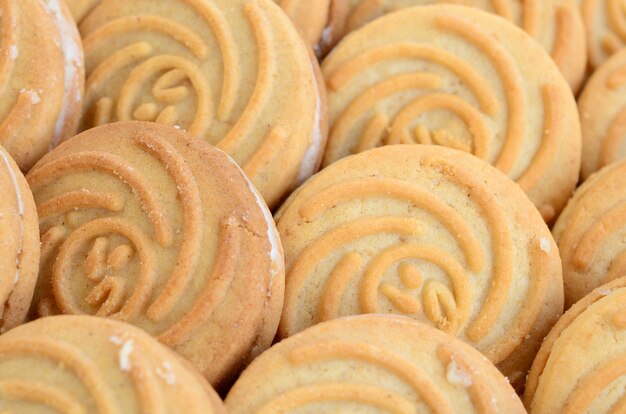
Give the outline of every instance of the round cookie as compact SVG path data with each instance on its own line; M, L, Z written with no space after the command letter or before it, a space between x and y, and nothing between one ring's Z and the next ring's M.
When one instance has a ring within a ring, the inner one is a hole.
M318 325L280 343L263 354L246 369L229 393L225 404L231 414L247 413L308 412L375 413L525 413L522 403L504 377L479 353L460 341L425 325L400 316L370 315L340 319Z
M4 149L0 146L0 214L0 333L10 329L24 322L26 318L37 279L40 252L39 239L39 231L36 209L32 194L19 168Z
M528 376L524 398L528 409L532 414L557 413L617 413L622 412L626 403L626 394L624 390L626 382L626 292L626 278L621 278L594 290L565 313L546 338Z
M348 5L347 0L273 0L279 4L300 30L306 42L313 47L318 56L325 56L343 36L345 21L347 17L348 9Z
M582 177L586 178L594 172L607 165L626 157L626 49L615 54L593 73L579 99L579 110L581 117L582 136L583 140L582 171Z
M553 235L557 242L562 260L566 308L578 301L595 288L616 278L626 275L626 190L623 185L626 178L626 159L606 167L591 176L576 192L554 226Z
M590 68L595 69L601 65L613 54L623 48L626 44L626 12L623 0L577 0L582 10L583 21L586 27L589 62Z
M552 57L574 91L578 91L584 78L587 60L585 29L579 7L575 0L506 0L502 1L484 0L350 0L350 17L346 26L346 31L351 32L358 29L368 22L386 14L409 7L436 4L456 4L474 7L496 14L516 24L537 40Z
M318 169L326 142L326 105L316 78L316 64L297 30L276 4L269 0L108 0L101 3L81 22L80 29L84 40L87 74L86 95L81 130L114 121L150 121L179 126L223 150L233 157L246 172L271 208L276 207L288 193Z
M68 10L61 0L5 0L0 5L0 84L3 98L0 102L0 142L12 156L22 170L27 171L46 153L62 139L72 136L76 131L81 111L84 79L83 57L80 36Z
M140 330L119 322L86 316L56 316L35 321L19 327L0 337L0 411L8 413L33 414L58 413L191 413L226 413L223 404L215 392L189 365L174 353Z
M322 64L328 90L331 130L324 160L326 166L345 156L382 145L405 143L438 144L470 152L494 165L520 184L548 222L558 214L575 188L579 175L581 151L580 129L577 109L571 91L551 59L534 40L510 22L479 10L460 6L439 5L416 7L387 15L353 33L341 42Z
M290 197L275 217L284 247L287 271L285 301L279 332L286 338L312 325L339 317L363 313L387 313L408 315L460 338L480 350L516 384L523 379L542 340L563 310L563 288L558 250L547 227L534 207L519 187L490 165L466 153L438 146L415 145L407 146L395 145L368 151L342 160L321 171Z
M115 318L142 328L192 362L214 386L222 386L252 358L270 346L276 332L282 306L284 286L284 266L281 247L272 217L260 196L234 162L224 153L182 131L155 123L129 122L98 127L70 139L43 158L27 176L38 208L41 232L42 254L40 274L32 309L33 315L44 316L57 313L94 315Z
M78 24L89 14L89 12L93 9L100 3L104 0L65 0L65 2L69 8L71 12L73 17Z

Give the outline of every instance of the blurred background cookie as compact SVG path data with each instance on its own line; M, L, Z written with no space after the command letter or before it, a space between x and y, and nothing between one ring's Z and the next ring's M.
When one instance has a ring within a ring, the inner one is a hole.
M583 180L594 172L613 162L626 158L626 49L615 54L593 73L581 95L579 101L583 142L582 171Z
M81 130L115 121L151 121L181 127L230 154L246 172L271 208L276 207L288 192L318 170L326 140L326 108L316 78L316 71L310 51L293 25L276 4L269 0L106 0L93 9L80 25L85 50L87 74L86 94Z
M388 13L401 10L409 7L436 4L455 4L474 7L496 14L514 23L523 29L542 45L551 56L574 91L578 90L582 83L586 68L587 58L585 30L580 11L575 0L543 0L539 1L517 0L494 1L490 0L350 0L350 16L346 26L346 33L356 30L372 20Z
M0 4L0 86L3 98L0 102L0 142L12 156L23 171L30 169L42 156L63 139L75 134L80 115L84 78L83 56L79 34L68 10L61 0L10 0Z
M79 23L85 18L90 11L104 0L65 0L65 2L69 8L76 22Z
M59 413L147 413L226 413L223 404L210 386L177 355L140 330L120 322L85 316L56 316L35 321L19 327L0 337L0 410L4 412L26 414Z
M626 189L624 185L626 178L626 159L606 167L593 175L578 189L558 220L553 230L554 236L558 244L562 260L566 307L570 306L583 297L595 288L616 278L626 275Z
M550 221L561 211L578 181L581 152L580 127L576 105L570 89L546 52L529 36L510 22L475 8L445 5L415 7L382 17L346 37L323 63L323 72L329 92L329 114L331 130L324 160L325 166L345 156L379 146L393 144L436 144L463 150L491 163L520 184L541 212L545 220Z
M626 10L623 0L577 0L582 9L582 15L586 28L589 59L589 64L592 69L597 68L613 54L623 48L626 44Z
M389 313L406 315L432 325L469 343L481 351L517 385L523 380L541 341L563 310L563 288L558 250L546 225L537 211L517 185L490 165L465 153L439 146L395 146L383 147L344 159L321 171L289 198L276 217L285 252L287 270L285 302L279 332L285 338L315 324L339 317L363 313Z
M626 279L622 278L614 281L593 291L565 313L545 340L529 374L524 397L528 409L532 414L573 413L620 413L626 405L626 393L623 386L626 380Z
M276 332L283 300L284 270L282 251L273 220L264 202L239 168L226 154L182 131L154 123L133 122L112 124L90 130L67 141L42 159L27 177L38 207L41 230L42 254L40 275L32 310L35 317L58 313L95 315L114 318L141 327L188 359L216 386L222 385L248 361L270 345Z
M0 302L0 333L12 328L22 323L26 318L33 294L38 273L40 249L39 242L39 232L36 208L31 191L18 167L5 150L0 146Z
M504 377L477 351L457 340L423 324L398 316L369 315L341 319L321 324L276 345L261 356L243 373L228 395L226 402L229 413L328 412L354 413L367 412L419 413L423 412L460 413L479 412L525 413L523 405Z

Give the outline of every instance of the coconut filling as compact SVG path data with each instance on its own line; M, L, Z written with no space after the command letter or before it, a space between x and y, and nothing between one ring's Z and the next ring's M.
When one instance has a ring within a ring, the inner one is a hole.
M307 150L305 151L297 178L297 184L298 186L315 173L316 168L319 156L322 150L321 145L322 143L321 120L322 102L320 94L320 89L315 75L315 71L311 63L311 68L314 75L313 79L317 90L317 96L316 111L314 123L314 128L311 143Z
M63 130L70 112L68 103L72 102L80 102L82 98L80 89L75 80L79 78L78 69L82 65L81 52L79 45L75 40L75 31L72 23L66 19L60 5L59 0L46 0L46 6L47 10L53 17L59 29L60 41L60 45L65 61L64 86L64 95L62 108L55 125L55 131L49 147L51 149L58 145L62 137ZM72 98L71 93L75 89L76 96Z

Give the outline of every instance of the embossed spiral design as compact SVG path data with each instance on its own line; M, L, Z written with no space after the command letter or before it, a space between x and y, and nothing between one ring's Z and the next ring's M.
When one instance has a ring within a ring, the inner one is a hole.
M71 317L25 325L0 338L0 369L3 373L0 383L0 408L13 412L36 412L28 410L50 410L61 413L73 414L90 412L107 414L141 412L163 414L180 408L183 403L190 412L221 412L218 397L181 365L176 356L143 333L118 323L102 322L94 318L86 319ZM181 395L178 391L179 387L185 387L185 401L180 401ZM46 324L55 326L56 332L50 332ZM45 331L37 333L35 326Z
M141 1L128 4L103 3L94 9L81 25L87 63L86 102L81 129L116 121L150 121L179 126L231 154L257 186L270 206L276 204L290 187L314 172L323 139L320 129L321 103L310 60L303 42L281 11L268 0L215 1L211 0L167 0L173 12L166 15L150 1ZM294 72L283 77L280 66L283 59L289 59ZM284 96L290 89L292 76L298 79L298 93ZM100 19L108 13L114 13L114 18Z
M589 59L592 67L597 68L612 55L622 49L626 43L626 2L623 0L578 0L581 4L583 16L587 32L587 40L589 51Z
M164 131L156 125L130 123L96 129L76 139L77 144L60 153L54 152L28 174L28 180L36 199L41 228L42 262L33 308L40 317L57 313L94 315L112 318L140 326L174 349L187 346L199 336L226 338L231 328L213 329L211 320L223 310L225 301L240 283L258 283L259 290L238 292L239 297L257 310L255 315L230 315L240 323L250 324L249 333L261 350L269 344L264 320L271 317L266 295L276 294L279 301L281 294L272 290L273 278L282 278L282 259L277 256L272 223L267 220L265 206L258 204L255 194L243 175L224 155L199 142L192 146L189 137L168 128ZM234 367L229 363L206 366L204 360L192 361L214 382ZM218 188L223 197L215 201L211 194ZM103 147L97 140L105 138L114 140ZM201 351L214 345L196 344ZM241 206L229 206L236 199L241 200ZM241 278L243 265L246 269L244 282ZM245 249L259 254L244 255ZM178 135L176 139L163 138Z
M450 6L428 7L424 6L388 16L348 37L324 63L323 68L329 92L331 130L324 162L327 165L347 155L383 145L398 144L437 144L469 152L489 162L518 182L549 220L562 208L568 196L545 191L547 183L567 176L565 185L560 181L558 193L564 186L573 191L578 172L568 167L565 158L577 164L580 157L579 153L564 148L562 144L576 148L580 145L578 129L569 127L565 119L577 124L575 103L556 70L548 70L539 78L519 62L528 58L521 53L530 53L549 68L553 63L528 39L515 46L507 36L522 38L513 27L483 14L468 18L466 9ZM401 41L388 30L396 26L409 33ZM485 27L498 26L498 36ZM381 36L368 36L369 31L381 31ZM557 164L562 167L558 175L554 173ZM471 48L459 51L459 46Z
M450 334L463 338L484 352L495 363L502 362L520 345L538 317L552 283L545 276L558 270L556 251L547 229L538 216L537 232L523 241L519 238L517 226L511 224L501 200L470 166L446 160L444 155L417 156L421 150L441 151L421 145L411 151L397 147L387 147L340 162L311 182L288 201L277 217L285 251L287 267L286 297L280 331L283 336L289 336L311 325L351 314L370 313L401 314L425 321ZM399 165L397 174L388 170L402 151L410 159L415 156L415 164ZM526 246L523 254L525 264L521 265L513 251L521 246ZM510 304L519 300L525 304L512 315ZM467 201L458 205L451 193ZM520 266L526 270L521 275Z

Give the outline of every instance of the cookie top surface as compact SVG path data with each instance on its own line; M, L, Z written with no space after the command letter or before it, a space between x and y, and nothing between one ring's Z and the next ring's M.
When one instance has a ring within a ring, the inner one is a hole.
M626 399L624 388L626 381L626 308L626 278L621 278L594 290L565 313L545 340L529 374L525 394L525 401L531 413L616 413L623 409Z
M626 131L626 51L622 51L615 54L593 73L579 99L579 111L581 115L581 122L583 142L582 175L585 179L594 172L611 163L626 158L626 144L624 138Z
M67 141L43 158L28 175L38 209L41 230L42 252L40 275L32 310L40 316L54 313L89 314L114 318L139 326L188 359L215 385L220 385L251 357L270 345L276 331L283 296L284 268L280 243L271 215L259 195L236 164L224 153L186 133L167 126L151 123L131 122L107 125L87 131Z
M623 185L626 178L626 159L604 168L590 177L576 192L559 218L553 230L562 259L566 306L570 306L595 288L616 278L626 274L626 250L624 250L624 236L626 232L626 190Z
M472 348L453 338L423 324L398 316L369 315L341 319L320 324L276 345L261 356L243 373L228 395L226 405L230 413L268 413L283 412L312 413L316 412L373 413L493 413L498 412L525 413L520 400L506 380L489 361Z
M625 4L623 0L577 0L582 9L582 14L586 29L589 59L589 63L592 68L597 68L612 55L623 48L626 44L626 12L624 8Z
M557 248L546 225L520 188L490 165L465 153L438 146L399 145L384 147L346 158L323 170L290 197L276 217L285 252L287 270L285 304L279 330L283 337L292 335L314 324L338 317L363 313L383 313L404 314L435 326L468 342L483 352L508 375L518 377L528 368L539 342L562 311L562 288L561 267Z
M85 316L58 316L41 319L21 326L0 337L0 411L24 414L71 413L173 413L177 412L194 413L225 413L222 402L210 386L177 355L140 330L120 322Z
M324 164L329 164L347 155L381 145L403 143L438 144L470 152L494 165L520 184L548 221L564 206L578 179L580 164L580 132L577 108L571 92L552 60L533 39L510 22L475 8L445 5L415 7L387 15L347 36L323 62L323 72L329 91L329 116L331 128Z
M478 8L500 16L516 24L537 40L552 57L574 91L579 89L582 83L586 69L587 53L585 46L585 30L579 7L575 0L465 0L461 1L455 0L351 0L350 17L346 26L346 31L350 32L383 15L409 7L436 4L459 4Z
M33 294L38 272L40 247L36 209L32 194L24 178L17 165L6 151L0 146L0 208L0 333L12 328L23 322L27 315Z
M47 152L61 140L75 134L80 114L84 73L82 49L78 31L65 5L60 0L5 0L0 3L0 83L3 98L0 102L0 142L16 161L22 170L28 170Z
M89 12L99 4L103 0L65 0L65 2L69 8L75 21L79 23L87 16Z
M317 170L325 143L324 123L326 110L316 79L310 51L293 25L276 4L269 0L138 0L109 0L99 4L81 23L80 28L84 41L87 75L86 93L81 130L113 121L150 121L179 126L230 154L242 167L271 207L275 207L290 190Z

